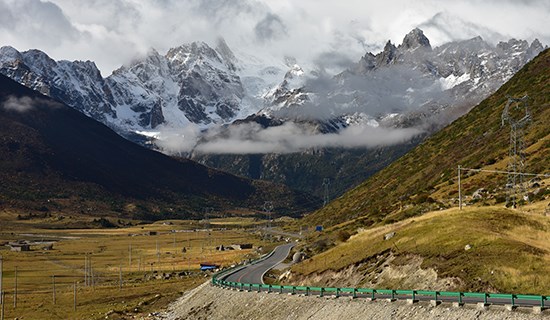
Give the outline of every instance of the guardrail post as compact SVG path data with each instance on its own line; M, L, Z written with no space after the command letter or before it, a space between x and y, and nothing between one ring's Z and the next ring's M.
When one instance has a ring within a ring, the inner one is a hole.
M356 299L357 297L357 288L354 288L353 291L353 299Z
M374 301L376 299L375 294L376 290L374 288L371 292L371 299Z
M248 292L249 290L249 292L252 291L252 284L249 284Z
M306 296L309 296L310 290L310 288L308 287L306 287Z
M412 290L412 300L414 301L416 297L416 290Z
M391 290L391 299L394 300L395 300L395 290Z
M514 307L515 305L515 294L512 294L511 297L511 306Z
M282 294L283 292L283 286L280 286L280 292L278 293Z
M490 294L486 293L484 295L484 304L487 305L487 302L488 296Z
M244 283L240 283L241 287L242 288L240 288L242 292L244 289Z
M294 286L292 286L292 290L291 294L294 295L295 293L295 291L296 287Z
M434 298L437 303L438 300L438 291L435 291L434 294Z
M336 288L336 298L339 298L340 296L340 288Z
M271 293L272 287L272 286L270 283L268 286L268 291L266 292Z
M258 293L262 291L261 290L262 285L260 283L258 286L258 292L257 290Z
M459 292L459 305L462 305L463 303L463 298L462 300L463 294L462 292Z
M322 286L321 288L319 297L323 297L324 288Z
M543 296L541 296L541 308L544 309L545 307L545 302L544 304L545 297Z

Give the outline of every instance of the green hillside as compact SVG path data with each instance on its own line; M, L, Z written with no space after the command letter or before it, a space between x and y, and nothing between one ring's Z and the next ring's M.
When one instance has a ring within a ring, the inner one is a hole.
M508 100L508 96L517 97L529 96L528 102L532 117L532 123L525 129L526 159L525 172L548 173L550 169L550 52L548 48L523 68L495 93L475 107L469 113L458 119L395 162L354 189L348 192L325 207L304 218L302 224L309 226L321 224L330 231L332 227L339 226L333 230L345 228L352 233L357 229L395 222L430 211L446 209L458 205L457 166L498 170L506 170L508 160L510 129L509 125L501 126L501 115ZM506 175L469 172L463 176L463 191L467 204L492 205L505 203L505 193ZM532 202L548 197L548 188L532 182L527 184ZM472 193L481 188L486 189L489 196L475 200L471 198Z

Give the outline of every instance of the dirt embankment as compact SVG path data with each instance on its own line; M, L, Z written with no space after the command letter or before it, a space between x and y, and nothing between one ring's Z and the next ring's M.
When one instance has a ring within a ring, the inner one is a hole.
M298 285L303 285L331 287L351 287L374 288L385 288L406 289L413 288L420 290L458 291L463 283L461 279L452 277L443 278L439 277L437 272L432 268L422 268L422 257L410 255L405 258L406 263L395 263L395 256L390 252L379 255L359 264L351 265L341 270L336 271L332 270L328 270L321 273L315 273L307 276L303 276L294 273L290 273L282 280L286 283Z
M190 291L172 304L166 312L156 315L154 319L163 320L196 319L264 319L268 320L281 319L428 319L485 319L489 320L544 319L549 315L536 315L532 313L530 308L521 308L513 312L508 311L501 307L494 306L486 310L477 310L475 305L458 308L454 308L449 304L445 304L435 307L423 302L413 305L407 305L405 301L390 302L382 301L368 302L363 299L352 300L348 298L324 298L296 296L250 292L240 292L214 287L206 283Z

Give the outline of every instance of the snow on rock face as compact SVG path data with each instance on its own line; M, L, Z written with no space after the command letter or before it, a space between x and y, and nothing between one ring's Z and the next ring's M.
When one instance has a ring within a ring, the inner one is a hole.
M375 119L384 119L383 124L393 126L444 125L468 111L464 106L474 106L497 89L517 72L522 67L544 49L537 39L530 45L525 41L514 39L491 46L480 37L462 41L451 42L435 48L431 47L428 39L420 29L415 29L404 37L402 44L395 46L388 40L382 52L375 54L369 52L362 57L356 65L328 80L322 89L306 83L303 87L290 88L286 80L272 90L265 97L272 105L262 110L262 114L273 116L280 110L285 110L285 114L299 114L301 110L313 110L306 105L322 105L324 114L342 115L351 114L365 114ZM395 115L388 118L388 114Z
M122 133L145 132L158 132L160 127L174 129L183 128L192 124L200 128L229 123L256 114L286 120L307 119L318 115L331 131L353 125L394 125L408 126L413 125L412 117L430 118L430 113L448 112L453 105L475 104L495 90L506 81L528 61L544 49L537 39L531 43L513 39L493 47L478 37L469 40L452 42L433 49L421 29L413 29L398 46L388 42L379 54L366 53L356 65L331 78L322 79L323 88L315 87L320 75L300 66L294 58L257 57L241 52L234 53L223 39L218 40L214 49L203 42L195 42L170 49L165 56L152 49L148 54L116 70L108 78L103 78L94 63L89 61L55 61L39 50L20 52L11 47L0 47L0 72L29 87L60 100Z
M26 86L64 102L73 107L79 106L81 111L85 114L101 121L105 121L107 117L116 117L110 93L105 82L95 64L90 61L62 61L56 62L44 53L38 50L31 50L21 53L10 47L2 47L0 51L0 72Z

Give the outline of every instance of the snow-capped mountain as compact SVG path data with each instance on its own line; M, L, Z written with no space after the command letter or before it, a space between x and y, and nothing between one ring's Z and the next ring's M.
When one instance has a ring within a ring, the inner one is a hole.
M444 125L461 115L501 86L526 63L545 48L537 39L530 44L526 41L513 39L491 46L479 37L468 40L452 42L435 48L431 47L429 40L420 29L414 29L404 37L402 44L396 46L388 40L382 52L375 54L368 52L353 66L335 76L320 81L316 79L304 81L303 86L288 88L286 79L269 94L270 106L261 111L265 115L278 118L286 118L309 117L314 120L333 121L340 119L349 119L341 124L345 127L350 118L362 118L374 125L397 126Z
M181 128L192 123L204 128L219 124L229 123L236 119L245 117L258 111L262 106L263 97L284 77L285 72L294 70L295 66L287 66L284 61L268 66L260 59L252 57L245 61L237 58L221 38L214 49L202 41L171 48L165 56L152 49L145 56L119 68L106 78L102 78L100 72L92 61L55 61L39 50L20 52L11 47L0 47L0 72L25 85L77 108L85 114L110 126L123 134L154 129L160 125L171 128Z
M335 76L303 69L292 57L277 59L254 56L240 52L234 53L221 38L214 48L203 42L195 42L170 49L165 56L152 49L144 56L114 71L110 76L103 78L94 63L89 61L55 61L39 50L20 52L11 47L0 47L0 72L23 84L75 107L87 115L108 125L124 135L136 132L151 132L160 127L178 129L195 123L200 129L225 124L256 114L282 120L313 120L321 125L321 131L337 131L341 128L354 125L410 126L434 122L447 122L462 114L501 85L526 63L542 50L543 46L536 40L531 43L513 39L493 47L480 38L448 43L432 49L428 39L420 29L415 29L405 36L402 44L396 46L389 41L379 54L367 53L353 66Z

